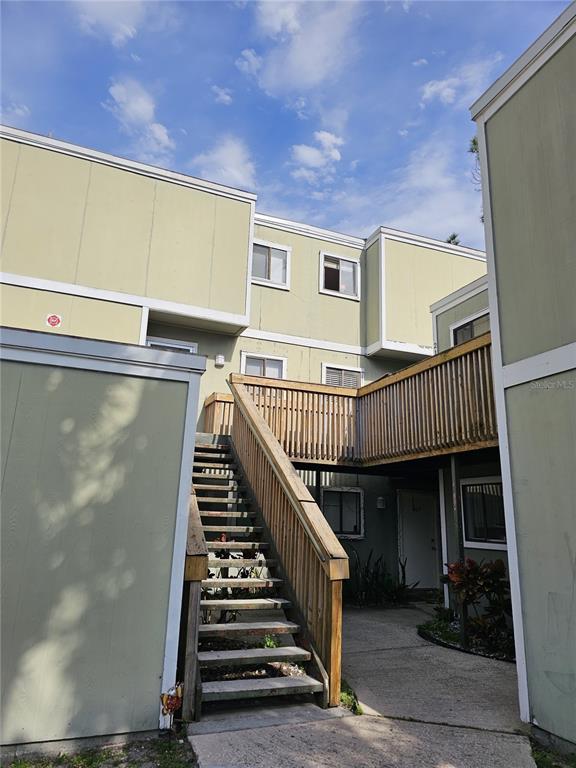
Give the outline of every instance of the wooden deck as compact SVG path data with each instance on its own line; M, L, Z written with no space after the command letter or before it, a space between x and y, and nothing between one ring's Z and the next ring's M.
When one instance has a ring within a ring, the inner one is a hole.
M292 461L317 465L369 466L496 446L498 442L491 365L491 338L489 333L359 388L353 389L232 374L231 385L243 385L268 425ZM206 431L229 435L234 419L234 395L214 393L206 401Z

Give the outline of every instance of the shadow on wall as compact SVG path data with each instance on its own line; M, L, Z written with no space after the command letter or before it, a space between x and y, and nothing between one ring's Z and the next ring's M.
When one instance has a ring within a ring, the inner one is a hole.
M158 700L163 664L166 617L186 395L183 383L15 363L1 364L6 395L3 399L2 535L3 615L2 638L2 744L41 741L150 729L158 726Z

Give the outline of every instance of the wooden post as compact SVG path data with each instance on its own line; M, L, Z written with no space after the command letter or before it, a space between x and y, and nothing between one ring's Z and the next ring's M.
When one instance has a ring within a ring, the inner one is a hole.
M184 681L183 720L187 721L198 720L201 715L197 703L196 690L199 682L198 675L199 666L197 662L198 640L200 616L201 581L190 581L189 586L188 611Z
M458 454L452 454L450 458L453 521L454 521L458 544L458 555L460 562L465 563L464 536L460 488L460 462ZM467 607L463 601L459 601L460 621L460 641L463 648L468 648L467 623Z
M329 681L329 706L339 706L340 702L341 682L341 656L342 634L342 580L335 580L330 583L330 602L331 622L329 640L330 647L327 661Z

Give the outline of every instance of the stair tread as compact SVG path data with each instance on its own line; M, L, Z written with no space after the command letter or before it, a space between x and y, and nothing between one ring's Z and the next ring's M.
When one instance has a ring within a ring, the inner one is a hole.
M200 503L219 504L248 504L248 501L238 496L232 497L212 497L198 496L197 494L196 498L199 505Z
M209 491L211 492L216 491L229 492L244 487L235 482L230 483L225 485L209 484L204 484L194 483L193 486L196 491ZM202 477L206 477L205 473Z
M231 680L202 683L202 697L203 701L243 698L253 698L280 695L288 695L300 693L320 693L323 689L323 684L308 675L300 676L252 679L244 680Z
M227 463L233 461L232 455L228 452L209 452L195 451L194 456L195 459L199 458L206 459L215 459L222 462Z
M310 661L311 653L305 649L294 646L286 646L275 648L253 648L217 651L198 651L198 660L201 666L223 666L235 664L240 665L248 665L278 661Z
M282 583L282 579L276 578L257 578L253 577L237 578L211 578L202 580L201 584L203 588L220 588L224 587L235 588L258 587L275 586Z
M260 533L262 530L262 528L258 526L235 526L231 525L221 526L216 526L204 525L202 529L206 532L227 533L227 532L234 533Z
M258 567L266 567L268 568L276 566L276 561L263 558L262 559L252 558L208 558L208 568L225 567L231 568Z
M202 599L200 602L200 607L205 610L209 609L234 610L271 610L284 608L290 604L289 601L281 598L273 598L231 599L220 600Z
M228 541L224 542L218 541L212 541L208 540L206 543L208 549L238 551L266 549L269 547L268 542L250 541Z
M252 511L238 510L230 510L226 511L218 510L201 510L200 513L201 517L214 518L248 518L256 516L256 512Z
M300 629L299 625L288 621L268 621L266 622L237 622L218 624L201 624L198 629L200 637L209 636L228 635L293 634L298 633Z
M236 465L235 464L226 462L227 463L221 462L220 463L214 462L198 462L194 459L194 467L199 467L215 469L221 469L230 470L233 466L235 469Z
M217 452L229 452L231 447L227 444L210 444L195 442L195 450L205 451L210 450Z

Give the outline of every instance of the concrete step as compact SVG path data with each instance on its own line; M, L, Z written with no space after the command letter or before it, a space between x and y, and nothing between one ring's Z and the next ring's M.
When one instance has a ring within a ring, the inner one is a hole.
M276 566L276 561L268 559L228 558L209 558L208 563L208 568L223 568L227 567L238 568L270 568Z
M237 551L260 550L268 549L269 545L267 542L251 541L228 541L224 542L218 541L212 541L208 540L206 543L208 550L222 550Z
M299 625L288 621L269 621L265 622L236 622L220 624L201 624L199 627L199 638L210 637L223 637L258 636L282 634L297 634L300 630Z
M323 689L322 683L306 675L301 676L253 679L247 680L240 680L218 681L202 684L202 701L230 700L235 699L268 697L273 696L321 693Z
M203 525L203 531L213 533L223 533L246 534L258 534L262 532L262 527L254 526L237 526L229 525L217 526Z
M268 610L283 609L291 604L289 601L281 598L272 598L225 599L221 600L203 599L199 602L202 610Z
M273 648L255 648L221 651L202 651L198 653L198 660L201 667L244 666L263 664L273 662L284 662L303 663L311 660L311 653L305 649L294 646Z
M227 588L256 588L258 589L275 587L282 583L282 580L277 578L257 578L247 577L245 578L214 578L202 580L202 588L212 589Z

